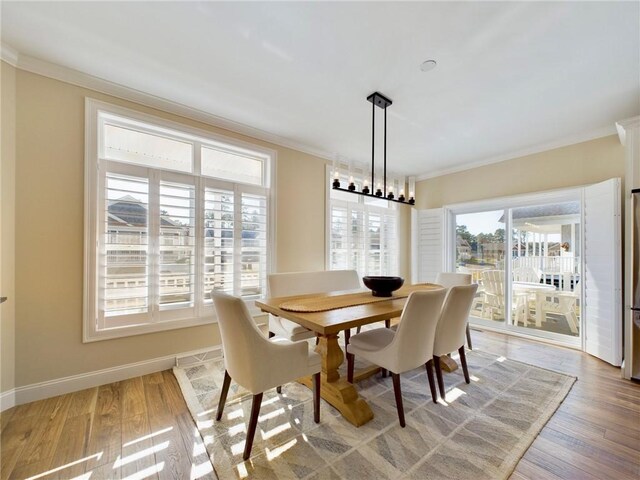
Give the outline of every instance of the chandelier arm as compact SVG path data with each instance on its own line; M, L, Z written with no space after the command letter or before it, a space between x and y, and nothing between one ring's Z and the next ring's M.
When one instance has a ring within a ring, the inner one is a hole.
M384 153L383 157L384 173L384 184L383 195L387 197L387 167L386 169L387 163L387 108L385 105L384 112Z
M375 185L374 181L375 163L375 155L374 157L375 149L375 103L372 102L372 158L371 162L372 167L371 178L371 191L374 191Z

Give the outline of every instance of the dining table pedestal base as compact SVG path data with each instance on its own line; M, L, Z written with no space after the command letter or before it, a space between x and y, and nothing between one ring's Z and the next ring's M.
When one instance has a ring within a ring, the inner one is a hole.
M440 357L440 363L442 370L447 372L451 372L455 371L458 367L458 365L456 361L450 357L446 355L444 355Z
M355 387L344 378L341 378L338 369L344 361L344 354L338 342L338 334L328 334L326 335L318 335L318 343L315 350L322 357L321 384L321 397L338 410L351 423L356 426L360 426L373 419L373 412L365 400L360 397ZM312 377L305 377L298 380L303 384L312 389Z

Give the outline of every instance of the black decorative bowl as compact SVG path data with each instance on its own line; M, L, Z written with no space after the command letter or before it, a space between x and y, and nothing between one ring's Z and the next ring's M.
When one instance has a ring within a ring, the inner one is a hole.
M363 282L366 287L372 290L373 296L380 297L392 297L392 292L398 289L403 285L404 281L403 277L391 276L363 276Z

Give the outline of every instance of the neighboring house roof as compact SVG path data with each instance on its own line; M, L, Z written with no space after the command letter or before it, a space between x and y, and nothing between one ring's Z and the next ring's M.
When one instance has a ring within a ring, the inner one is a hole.
M134 227L146 227L147 223L147 208L134 197L128 195L112 203L108 207L108 219L109 225L131 226ZM161 226L170 227L183 227L162 214L161 219Z
M459 236L457 236L456 241L458 247L465 248L470 248L470 245L467 240Z
M108 207L108 221L110 226L146 227L147 223L147 208L133 197L128 195L112 203ZM161 226L178 228L182 227L189 228L173 221L165 215L161 215ZM242 239L254 239L258 237L258 231L250 230L242 230ZM222 238L233 238L233 232L228 230L224 230L220 233ZM215 236L213 228L205 230L205 236L210 237Z

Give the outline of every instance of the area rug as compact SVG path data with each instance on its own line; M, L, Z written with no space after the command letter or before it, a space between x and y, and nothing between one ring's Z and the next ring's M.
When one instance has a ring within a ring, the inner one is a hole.
M173 369L190 411L203 438L213 466L220 479L246 478L257 479L474 479L506 479L546 423L571 389L575 378L473 349L466 354L472 382L466 385L460 370L445 374L446 400L432 403L424 367L401 375L407 428L399 427L391 378L371 377L357 384L357 389L370 405L375 419L358 428L350 424L329 404L322 402L320 424L313 423L313 404L310 390L296 382L284 385L280 396L273 390L264 395L251 458L243 463L242 456L251 403L251 396L232 381L223 418L219 423L214 418L224 374L223 360Z

